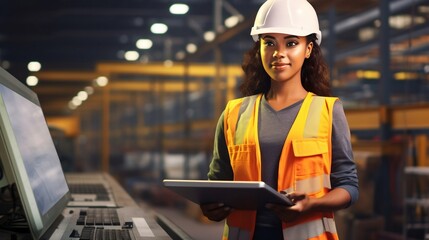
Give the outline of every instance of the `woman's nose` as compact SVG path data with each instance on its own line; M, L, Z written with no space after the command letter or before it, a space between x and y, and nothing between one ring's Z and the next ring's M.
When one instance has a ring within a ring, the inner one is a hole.
M273 57L280 58L284 57L285 55L285 53L284 49L280 48L276 50L275 50L273 54Z

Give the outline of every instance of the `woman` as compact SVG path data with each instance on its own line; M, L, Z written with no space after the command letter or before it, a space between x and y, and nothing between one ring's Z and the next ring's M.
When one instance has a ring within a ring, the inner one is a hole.
M338 239L333 214L335 210L346 208L358 199L358 181L350 141L350 133L341 102L336 98L330 96L328 70L320 48L321 34L316 13L312 6L305 0L268 0L259 9L251 34L256 43L245 57L243 65L245 78L240 90L246 97L230 101L219 120L216 132L213 157L208 175L211 180L263 181L286 195L295 205L291 207L269 204L255 211L233 210L222 203L201 205L202 213L211 220L220 221L226 218L223 239Z

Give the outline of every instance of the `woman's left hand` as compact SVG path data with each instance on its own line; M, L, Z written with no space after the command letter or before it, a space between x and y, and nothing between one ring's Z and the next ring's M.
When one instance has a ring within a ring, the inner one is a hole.
M282 221L289 222L296 220L299 216L307 212L311 209L311 200L308 196L308 195L304 193L294 192L295 193L291 193L284 195L287 197L295 204L292 206L287 206L276 204L267 204L266 207L276 213L276 214Z

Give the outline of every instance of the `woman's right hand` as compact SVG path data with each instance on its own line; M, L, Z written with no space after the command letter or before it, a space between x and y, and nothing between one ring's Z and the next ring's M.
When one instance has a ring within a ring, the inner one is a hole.
M204 216L206 216L209 220L218 222L224 219L229 215L232 210L233 209L229 207L224 205L223 203L211 203L209 204L204 204L200 205L200 207Z

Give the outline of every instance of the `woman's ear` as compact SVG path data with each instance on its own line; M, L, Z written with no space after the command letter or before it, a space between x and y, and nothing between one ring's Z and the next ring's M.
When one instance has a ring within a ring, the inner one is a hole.
M313 44L315 43L311 42L307 45L306 52L306 58L308 59L310 56L314 45Z

